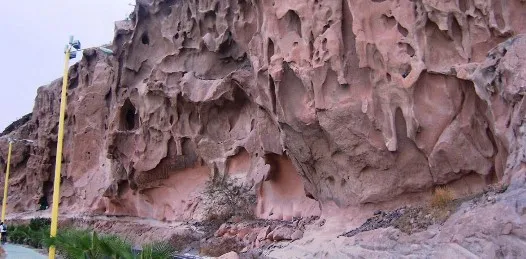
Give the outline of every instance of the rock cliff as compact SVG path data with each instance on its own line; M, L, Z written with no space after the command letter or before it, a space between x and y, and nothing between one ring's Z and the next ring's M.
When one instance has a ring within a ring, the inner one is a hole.
M95 215L127 215L171 221L202 219L201 192L207 180L217 175L233 175L252 187L257 195L256 215L261 218L287 220L296 217L336 214L361 215L377 209L427 201L435 186L449 186L457 197L473 194L493 182L524 186L526 154L525 52L526 6L525 1L435 0L277 0L273 1L241 0L138 0L130 20L115 23L114 57L92 49L84 51L82 60L70 68L61 212ZM61 79L39 89L32 115L2 133L15 137L36 139L35 145L15 144L9 206L12 211L35 210L41 197L51 200ZM6 146L2 144L0 163L5 166Z

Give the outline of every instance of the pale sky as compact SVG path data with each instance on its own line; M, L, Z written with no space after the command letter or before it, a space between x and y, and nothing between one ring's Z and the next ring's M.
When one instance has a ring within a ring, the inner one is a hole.
M62 76L64 63L64 45L69 41L69 35L73 35L82 42L82 48L97 46L112 42L114 27L114 21L125 19L133 10L134 0L39 0L11 1L2 1L2 13L0 17L0 132L13 121L32 111L37 88L48 83ZM77 55L76 59L71 61L71 64L75 63L81 55Z

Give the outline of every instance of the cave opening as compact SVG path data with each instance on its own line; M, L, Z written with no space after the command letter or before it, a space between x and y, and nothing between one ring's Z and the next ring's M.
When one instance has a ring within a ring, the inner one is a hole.
M141 36L141 40L142 44L147 45L149 45L149 38L147 33L145 31Z
M267 60L270 65L271 59L271 58L274 54L275 49L274 48L274 44L272 40L272 39L269 38L268 40L267 53Z
M48 196L49 198L52 194L53 182L48 180L49 181L44 181L42 185L42 195L39 200L38 204L39 206L39 210L45 210L49 208L49 203Z
M122 105L120 116L120 122L121 130L129 130L127 131L133 130L138 128L138 113L135 107L131 102L129 99L126 99L123 106Z

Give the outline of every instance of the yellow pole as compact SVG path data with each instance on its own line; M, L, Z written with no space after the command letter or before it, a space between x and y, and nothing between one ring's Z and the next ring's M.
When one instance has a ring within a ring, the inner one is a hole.
M50 235L51 237L55 237L57 233L58 221L59 204L60 196L60 183L61 175L63 143L64 129L64 123L66 108L67 89L68 77L69 64L70 52L70 48L68 45L65 55L65 63L63 81L62 85L61 100L59 120L58 136L55 166L54 185L53 197L52 212ZM50 246L49 250L49 254L48 259L55 259L55 246Z
M9 141L8 154L6 169L3 198L1 220L3 223L5 220L6 208L7 204L8 188L8 184L10 169L10 163L12 147L12 141Z

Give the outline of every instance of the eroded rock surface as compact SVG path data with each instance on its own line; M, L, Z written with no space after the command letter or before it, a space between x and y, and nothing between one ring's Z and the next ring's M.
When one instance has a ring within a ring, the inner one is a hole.
M524 218L525 212L526 192L524 188L512 189L503 194L492 197L492 201L484 201L476 203L472 201L465 203L446 221L441 225L433 225L427 230L409 235L393 227L381 228L359 233L351 237L337 237L330 230L314 227L308 228L303 239L290 243L282 243L273 248L267 250L265 254L273 258L435 258L523 258L526 254L526 247L524 243L526 222Z
M495 133L493 141L496 150L507 150L507 159L495 157L495 167L499 164L505 165L502 181L511 183L503 194L484 195L464 203L442 225L433 225L428 229L418 233L408 234L392 227L384 227L391 222L381 222L384 226L370 231L374 226L361 233L361 228L351 232L353 237L337 237L328 230L317 228L308 230L302 240L266 251L269 256L279 258L304 258L308 257L325 258L454 258L522 258L526 256L526 248L524 241L526 237L526 180L525 156L526 144L524 140L526 113L524 74L523 64L518 60L524 60L526 51L526 36L520 35L504 42L490 51L486 60L478 64L461 65L456 68L464 79L473 81L477 95L487 106L488 127Z
M254 209L257 217L284 220L323 214L333 205L351 215L371 212L378 208L425 201L435 185L449 185L457 196L471 194L496 181L522 186L525 178L525 147L524 60L526 42L520 34L526 32L526 3L520 0L500 1L457 0L453 1L409 0L389 1L352 0L334 1L296 1L142 0L137 2L132 20L116 22L112 57L92 49L84 51L83 59L70 69L61 206L62 212L146 217L161 220L198 220L204 217L201 192L207 180L216 175L229 174L243 179L257 194L258 202ZM15 144L9 203L10 211L36 210L41 196L51 201L61 79L39 89L31 119L6 132L10 136L37 140L35 145ZM0 145L1 165L5 165L6 145Z

